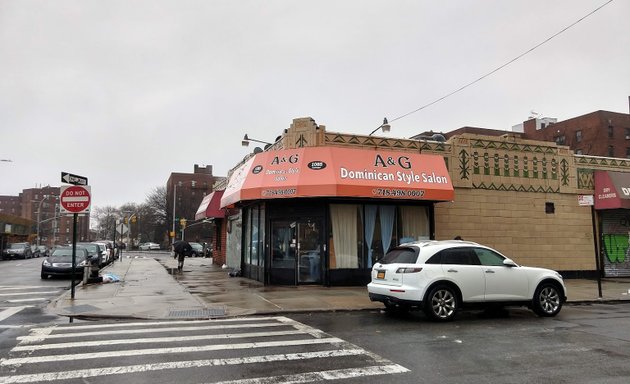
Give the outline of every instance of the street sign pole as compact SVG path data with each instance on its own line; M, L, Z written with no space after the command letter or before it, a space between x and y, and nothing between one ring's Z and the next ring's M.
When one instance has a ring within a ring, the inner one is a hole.
M71 281L71 299L74 300L75 296L75 282L76 260L76 244L77 230L77 226L78 214L74 212L73 217L73 230L72 253L72 269L71 276L72 274Z

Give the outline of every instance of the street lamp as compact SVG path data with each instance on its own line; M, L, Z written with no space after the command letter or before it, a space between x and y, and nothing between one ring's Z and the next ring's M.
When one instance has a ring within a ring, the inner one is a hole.
M391 127L388 122L387 118L384 118L382 124L371 132L368 136L372 136L372 135L381 128L384 133L390 131Z
M42 204L45 200L49 198L50 195L44 195L42 199L39 201L37 213L37 246L41 245L40 244L40 220L41 208Z
M269 145L269 146L274 144L272 143L271 143L255 139L249 138L247 134L246 133L242 141L242 146L246 146L245 147L249 146L249 142L251 141L256 142L263 144Z
M172 243L174 243L176 238L175 228L176 226L175 219L176 221L176 202L177 184L175 181L173 184L174 188L173 189L173 196L172 225L172 237L173 235Z

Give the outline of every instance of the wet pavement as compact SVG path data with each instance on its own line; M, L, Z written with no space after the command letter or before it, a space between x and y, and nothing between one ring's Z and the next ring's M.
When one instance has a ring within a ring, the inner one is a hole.
M122 279L117 283L80 285L76 287L74 299L70 297L70 292L50 304L49 309L58 315L81 318L197 319L217 318L217 317L316 311L339 311L377 309L383 308L382 304L369 301L366 287L333 287L311 286L285 287L265 287L262 283L241 277L229 277L229 270L213 264L209 258L187 258L182 272L177 272L177 262L165 252L129 252L123 259L105 268L101 273L114 273ZM566 279L569 304L618 301L630 301L630 278L602 279L602 293L600 298L597 280Z

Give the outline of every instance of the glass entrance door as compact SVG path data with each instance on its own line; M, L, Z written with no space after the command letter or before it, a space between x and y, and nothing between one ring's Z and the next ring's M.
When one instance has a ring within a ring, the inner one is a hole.
M323 245L323 235L322 220L318 218L305 218L293 221L287 220L275 220L271 222L271 242L272 246L271 257L271 284L321 284L322 280Z

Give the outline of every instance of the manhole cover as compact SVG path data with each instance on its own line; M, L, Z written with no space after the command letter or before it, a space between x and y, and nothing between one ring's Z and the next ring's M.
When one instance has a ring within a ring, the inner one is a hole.
M182 309L174 310L170 310L169 317L176 318L209 318L214 317L225 316L225 308L207 308L203 309L188 309L180 310Z

